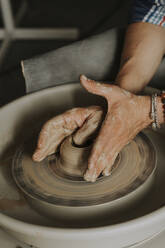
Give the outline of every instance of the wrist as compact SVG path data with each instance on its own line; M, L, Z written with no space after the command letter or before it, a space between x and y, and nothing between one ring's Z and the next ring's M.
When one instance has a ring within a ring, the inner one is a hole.
M151 117L151 96L138 96L138 98L142 98L141 102L142 116L144 118L142 118L146 124L146 126L150 125L153 121ZM157 108L156 106L157 118L158 122L161 126L162 123L164 123L164 119L163 106L161 101L161 97L159 95L156 100Z
M151 97L149 96L137 96L137 97L139 101L139 107L141 108L139 108L141 112L141 116L145 126L147 127L148 126L152 123L151 114Z

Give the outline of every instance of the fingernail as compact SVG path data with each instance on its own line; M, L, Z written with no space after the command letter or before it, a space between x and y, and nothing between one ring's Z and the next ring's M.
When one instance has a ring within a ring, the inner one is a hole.
M87 181L91 182L95 182L97 177L97 172L95 169L92 173L92 175L90 170L87 170L84 176L84 179Z
M32 159L35 160L38 158L37 153L35 153L32 155Z
M38 152L33 154L32 158L34 161L39 162L43 159Z
M108 170L104 170L102 174L105 176L110 176L111 175L111 171Z
M92 174L91 182L95 182L97 178L97 171L94 171L93 176Z
M84 176L84 178L86 181L90 181L91 180L91 176L89 175L88 171L87 171Z

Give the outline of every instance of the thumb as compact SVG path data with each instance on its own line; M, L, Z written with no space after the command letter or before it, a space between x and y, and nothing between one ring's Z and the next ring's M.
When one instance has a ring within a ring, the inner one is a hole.
M94 81L95 80L88 79L85 75L81 75L80 77L80 81L82 85L85 89L91 93L102 96L106 98L108 98L109 94L112 90L112 85L102 83Z

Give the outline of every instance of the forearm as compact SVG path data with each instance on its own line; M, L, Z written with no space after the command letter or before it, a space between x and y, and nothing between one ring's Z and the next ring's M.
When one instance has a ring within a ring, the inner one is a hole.
M157 69L160 63L165 52L165 28L155 25L147 23L141 23L136 23L129 25L126 33L125 42L122 54L121 62L121 66L118 74L116 80L117 84L121 87L131 92L136 93L142 90L149 82L153 76Z

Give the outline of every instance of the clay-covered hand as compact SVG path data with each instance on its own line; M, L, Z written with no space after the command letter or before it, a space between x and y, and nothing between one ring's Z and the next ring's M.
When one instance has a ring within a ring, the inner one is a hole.
M40 161L49 155L53 154L56 150L60 143L69 135L73 134L73 142L77 145L83 145L89 138L98 128L101 124L103 112L100 106L91 106L86 108L75 108L67 111L62 114L55 117L50 120L44 124L40 133L38 141L37 148L33 155L33 161Z
M105 84L96 82L92 80L88 79L84 76L81 76L80 79L83 86L90 92L105 97L108 103L108 108L106 116L92 149L88 162L88 169L84 176L85 180L94 182L100 174L101 172L106 176L110 175L112 167L116 158L118 154L124 146L130 142L137 134L140 131L146 127L151 123L150 114L150 96L137 96L115 85Z

